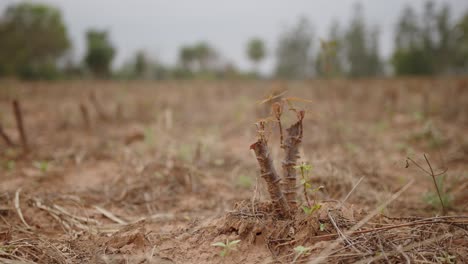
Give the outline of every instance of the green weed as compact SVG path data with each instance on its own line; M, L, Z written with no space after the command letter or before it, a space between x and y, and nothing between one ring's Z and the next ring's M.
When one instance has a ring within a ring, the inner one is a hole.
M11 172L11 171L15 170L16 166L16 162L13 160L8 160L6 163L6 169Z
M323 231L321 232L325 231L326 227L326 224L324 223L320 223L320 228L319 226L320 231Z
M178 154L181 159L187 162L192 162L193 156L193 150L192 145L188 144L183 144L179 147L178 152Z
M443 256L437 258L441 263L452 264L453 264L457 263L456 258L457 257L446 252L442 252Z
M248 176L244 175L240 175L237 179L237 186L248 189L249 188L251 188L253 184L252 178Z
M149 127L146 127L144 133L144 141L147 146L151 147L155 145L155 139L154 134L155 134L153 129Z
M441 132L437 128L431 121L428 121L421 130L411 135L410 138L411 140L418 141L426 142L429 147L433 149L436 149L441 147L446 143L446 139L443 136Z
M294 248L295 254L296 252L294 259L293 258L293 263L297 263L296 262L301 256L309 254L311 249L310 247L305 247L301 245Z
M309 207L305 205L302 205L301 208L304 212L305 214L310 215L312 214L321 208L321 204L314 204L313 206Z
M445 187L446 187L444 182L445 177L441 177L439 176L436 180L437 185L440 191L440 200L438 194L434 191L430 191L426 192L423 196L423 201L432 207L437 209L441 209L442 206L441 201L446 208L450 208L452 207L453 197L450 193L447 192Z
M46 173L48 171L49 167L49 165L50 165L48 161L36 161L33 163L34 167L35 167L41 171L42 173Z
M301 163L301 164L294 167L295 169L300 171L301 175L301 179L300 183L303 187L303 194L306 201L307 205L302 205L301 208L307 215L309 215L321 208L321 204L315 204L315 200L311 205L309 198L309 194L313 195L315 193L320 190L324 188L323 186L318 186L320 187L313 188L309 178L309 173L312 169L311 165L304 162Z

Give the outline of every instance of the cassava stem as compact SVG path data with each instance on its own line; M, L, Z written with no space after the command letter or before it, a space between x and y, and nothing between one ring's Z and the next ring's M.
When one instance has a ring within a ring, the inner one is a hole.
M281 184L283 191L288 203L289 207L296 208L297 204L296 195L296 187L297 181L296 170L297 160L300 158L299 153L299 147L302 140L303 118L304 115L303 112L299 116L299 120L294 124L290 127L286 129L287 134L282 146L285 152L285 157L282 163L283 173L283 180Z
M250 149L254 150L260 169L262 178L266 181L268 190L270 196L278 216L282 218L289 218L290 214L289 207L286 199L282 192L279 184L281 179L277 173L274 167L272 159L271 159L266 140L264 138L260 138L259 140L250 146Z
M311 208L311 204L309 198L308 199L307 188L307 184L305 175L304 168L302 165L300 169L301 171L302 180L304 181L303 188L303 194L307 204L308 208Z

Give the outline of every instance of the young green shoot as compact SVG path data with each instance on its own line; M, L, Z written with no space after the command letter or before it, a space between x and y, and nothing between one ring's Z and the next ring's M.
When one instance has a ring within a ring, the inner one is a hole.
M311 249L310 247L305 247L301 245L294 248L295 253L296 253L292 263L296 263L296 262L301 256L309 254Z
M311 204L307 194L307 190L311 188L313 188L312 187L309 181L306 177L308 176L309 171L311 171L312 167L311 165L304 162L301 163L301 164L294 167L295 169L300 170L301 174L301 184L303 187L303 191L304 197L307 203L308 208L311 208Z
M310 207L305 205L300 206L306 215L310 215L317 211L317 210L321 208L321 204L314 204L314 205Z
M150 127L146 127L144 131L144 141L147 146L152 147L155 145L155 139L154 134L155 134L153 129Z
M238 177L236 185L240 187L245 188L247 189L252 187L253 183L253 181L251 177L242 174Z
M47 161L35 161L34 163L34 167L35 167L41 171L42 173L46 173L48 171L49 167L49 162Z
M312 205L311 203L308 196L309 196L309 192L313 194L314 193L324 188L323 186L320 186L316 188L312 188L312 184L310 182L308 174L312 170L312 166L306 162L302 162L301 164L294 167L296 169L300 171L301 175L301 179L300 184L302 185L303 189L303 194L306 201L307 205L302 205L301 207L304 212L308 215L310 215L322 207L321 206L320 204L316 204L314 199L314 201Z
M437 192L431 191L429 191L424 194L423 199L427 204L434 208L436 208L440 209L442 204L447 208L448 208L452 207L453 197L450 193L445 191L445 184L444 182L445 178L440 177L436 178L436 185L440 188L440 200Z
M323 231L321 232L325 231L326 227L326 224L324 223L320 223L320 228L319 226L320 231Z
M10 172L15 170L16 166L16 162L13 160L8 160L6 164L6 167L9 172L10 170Z
M224 257L230 254L231 251L235 251L237 249L237 245L242 241L240 240L234 240L232 241L226 240L226 242L217 242L211 245L213 246L222 248L221 252L218 254L222 257Z

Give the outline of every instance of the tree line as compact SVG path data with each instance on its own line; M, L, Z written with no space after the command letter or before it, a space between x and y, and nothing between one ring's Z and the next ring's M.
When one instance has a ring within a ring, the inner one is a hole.
M369 25L366 21L362 6L358 4L354 6L351 19L343 27L336 21L331 24L327 36L319 38L315 35L312 23L306 18L300 18L297 23L285 29L280 35L275 47L269 50L262 38L254 37L246 42L245 53L252 63L252 70L242 72L207 42L200 42L180 47L176 65L165 65L150 57L143 51L137 51L133 58L118 69L113 70L112 62L117 52L106 30L91 29L86 32L86 51L80 62L75 62L71 56L72 46L60 9L45 4L25 2L8 6L0 18L0 77L15 77L23 79L98 78L137 79L185 79L256 78L261 77L259 67L266 56L273 56L277 62L270 77L286 79L325 78L348 77L352 78L371 77L386 75L427 75L468 74L468 9L458 21L452 21L449 5L438 6L428 0L419 13L409 6L403 9L395 27L394 49L390 58L382 58L379 51L379 29L377 25Z

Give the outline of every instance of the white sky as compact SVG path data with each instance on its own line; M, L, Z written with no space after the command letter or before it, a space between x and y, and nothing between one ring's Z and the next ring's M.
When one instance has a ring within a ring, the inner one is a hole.
M164 62L173 64L177 58L178 48L182 45L204 40L208 41L228 59L243 69L250 69L250 64L245 55L245 43L250 37L257 36L265 40L270 54L262 66L262 71L269 71L273 65L273 53L279 35L286 26L294 24L299 16L305 16L313 23L317 37L326 37L330 23L334 19L338 20L343 28L349 20L355 0L233 0L75 0L46 0L40 1L55 5L62 10L74 47L74 56L80 59L84 52L85 43L84 34L88 28L108 29L111 33L111 38L117 49L117 55L114 65L121 65L125 60L129 60L136 50L142 49L152 56ZM387 58L392 48L394 26L403 7L408 4L420 11L426 0L361 0L368 23L380 25L380 53ZM468 8L468 0L435 0L436 4L446 3L450 5L453 17L459 18ZM22 2L19 0L0 0L0 8L2 12L8 4Z

